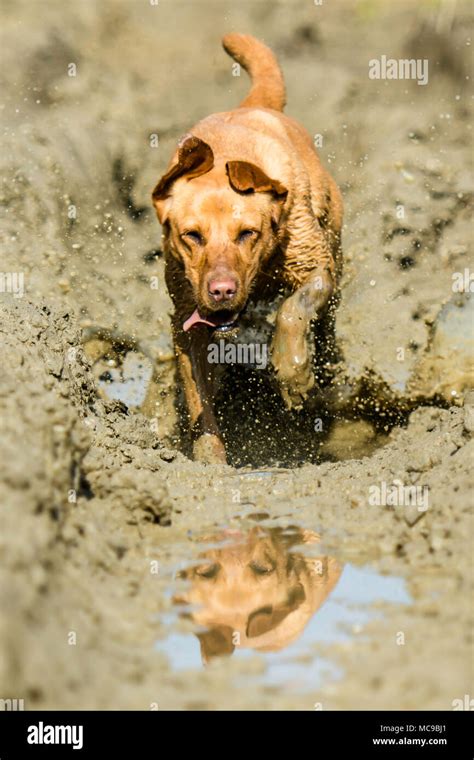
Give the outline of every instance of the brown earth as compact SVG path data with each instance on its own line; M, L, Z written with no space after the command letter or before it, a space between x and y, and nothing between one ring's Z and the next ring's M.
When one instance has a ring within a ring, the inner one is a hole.
M447 3L343 2L316 6L310 2L143 2L124 0L72 3L3 0L2 7L2 272L24 275L24 296L0 292L0 331L2 338L0 478L0 699L25 698L26 708L309 709L317 702L334 709L451 709L453 700L472 693L472 479L474 408L472 304L468 286L456 293L452 285L472 264L471 105L469 101L469 8L460 1L451 19ZM342 188L346 210L344 235L345 269L337 332L342 357L334 399L313 399L301 414L288 415L263 378L236 371L222 393L223 421L234 465L277 466L269 478L247 478L239 467L200 466L178 449L174 370L169 327L170 304L164 286L158 225L149 205L150 192L179 137L198 117L236 105L248 86L245 77L233 77L231 63L220 48L220 37L230 30L251 32L271 44L282 62L289 94L287 111L324 139L320 152ZM195 558L198 548L189 538L235 521L234 492L277 525L296 524L322 533L325 549L340 560L405 578L414 604L388 610L348 643L328 648L345 673L341 680L297 697L267 686L237 687L235 677L259 674L260 659L217 661L204 670L175 672L154 646L171 605L168 576L149 572L152 560L164 567ZM140 411L106 398L97 385L107 367L118 367L129 348L139 350L154 363L154 377ZM428 58L429 84L368 79L368 60L382 56ZM370 506L370 486L395 480L429 488L429 510ZM405 633L405 647L394 643L399 631ZM317 419L323 420L323 432L314 434Z

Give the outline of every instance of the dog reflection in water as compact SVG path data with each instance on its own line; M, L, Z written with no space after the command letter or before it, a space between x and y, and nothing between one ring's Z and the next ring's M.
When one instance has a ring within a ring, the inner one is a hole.
M191 617L204 631L197 634L200 641L203 662L207 663L215 656L231 655L236 648L251 648L262 652L277 651L294 642L337 583L343 568L334 558L326 556L306 556L296 548L306 544L317 544L320 536L310 531L295 530L291 532L275 529L269 532L256 527L246 534L230 531L205 538L214 542L225 540L232 542L221 547L208 549L200 555L198 565L184 571L181 576L190 582L189 589L174 599L176 603L192 605Z

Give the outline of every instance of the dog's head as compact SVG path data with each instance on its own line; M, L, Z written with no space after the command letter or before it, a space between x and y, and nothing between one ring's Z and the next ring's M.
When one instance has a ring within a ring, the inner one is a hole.
M277 231L287 190L279 181L271 179L257 165L244 161L229 161L216 164L211 147L199 138L188 134L181 142L170 167L153 191L153 202L164 230L166 250L183 262L184 272L192 287L197 308L189 327L196 322L203 321L212 326L224 326L235 321L247 302L252 285L263 262L271 255L277 243Z
M207 630L199 633L203 659L206 663L215 656L232 654L235 645L265 651L276 651L288 645L298 637L312 616L324 601L339 579L343 567L333 558L325 556L310 558L292 550L295 545L319 542L319 536L309 531L298 531L293 536L277 530L270 532L255 528L247 534L230 533L231 542L220 548L209 549L201 554L199 564L180 575L190 582L190 587L173 600L177 603L192 605L194 621ZM209 541L223 540L226 534L207 537Z

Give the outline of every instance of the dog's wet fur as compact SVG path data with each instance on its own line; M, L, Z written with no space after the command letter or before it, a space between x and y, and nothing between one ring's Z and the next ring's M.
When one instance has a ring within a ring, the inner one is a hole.
M302 126L282 113L285 103L285 89L282 75L274 55L264 44L249 35L229 34L223 40L224 49L249 72L253 83L249 94L237 109L205 118L182 138L166 172L153 190L153 202L163 229L163 248L166 264L166 281L175 309L172 320L174 343L188 409L195 459L205 462L226 462L226 454L215 413L216 376L214 366L207 361L209 343L237 329L243 313L256 301L273 299L279 293L286 293L277 313L270 351L272 368L287 408L300 409L315 384L313 353L309 343L311 321L324 319L336 302L341 265L340 234L342 219L342 200L337 185L321 165L309 135Z

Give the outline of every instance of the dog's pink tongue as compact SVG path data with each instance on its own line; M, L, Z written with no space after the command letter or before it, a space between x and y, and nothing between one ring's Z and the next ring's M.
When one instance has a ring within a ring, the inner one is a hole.
M197 324L204 324L210 326L216 326L216 323L211 321L207 320L200 315L197 308L193 313L183 324L183 330L188 331L192 327Z

